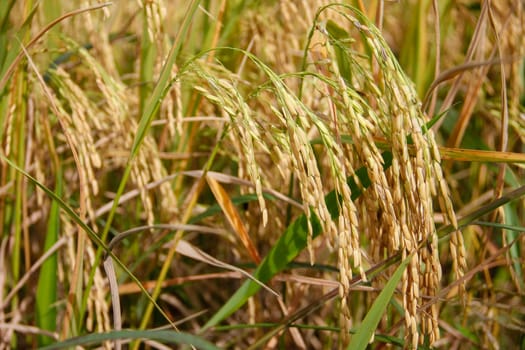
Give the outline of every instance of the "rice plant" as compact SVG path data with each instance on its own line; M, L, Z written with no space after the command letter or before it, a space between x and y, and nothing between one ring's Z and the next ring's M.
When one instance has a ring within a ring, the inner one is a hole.
M395 347L417 349L503 349L525 346L525 311L523 301L525 123L523 57L525 32L523 2L381 1L168 1L156 0L110 3L91 1L8 1L0 3L0 220L0 349L21 348L202 348L355 349Z

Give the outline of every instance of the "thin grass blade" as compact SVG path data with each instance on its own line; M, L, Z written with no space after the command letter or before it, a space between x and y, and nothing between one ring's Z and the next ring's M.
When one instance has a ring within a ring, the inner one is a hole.
M243 275L257 283L268 291L276 296L279 296L279 294L263 284L256 280L250 275L245 271L237 267L219 260L213 257L194 246L185 240L181 239L177 245L176 251L180 254L188 257L205 263L214 266L224 269L239 273Z
M379 322L387 307L403 274L413 255L409 255L400 265L396 270L377 298L374 302L370 310L365 317L362 324L358 329L355 335L353 335L347 349L356 350L365 350L375 331Z
M188 9L183 23L181 28L178 32L175 41L163 67L158 81L146 106L145 107L141 117L139 126L131 149L130 160L135 157L148 131L154 116L171 85L171 78L172 70L183 44L183 39L188 32L191 23L200 2L201 1L195 0L188 5Z
M520 262L523 261L521 250L519 244L518 237L525 232L525 228L521 227L521 231L512 230L504 229L503 233L507 242L512 242L516 240L518 243L511 246L508 253L510 262L509 267L514 278L515 283L517 283L520 290L523 291L525 287L522 265ZM517 226L520 222L518 216L518 211L515 205L512 204L508 204L503 207L507 224L513 227Z
M56 252L48 258L43 264L39 276L36 297L37 325L41 328L53 332L56 328L56 322L57 312L55 303L57 302L57 278L58 260ZM57 201L53 201L50 210L46 235L44 246L44 251L47 251L57 242L60 230L60 208ZM61 197L62 193L62 175L60 170L56 177L56 181L55 190L56 196ZM51 344L52 339L44 336L39 336L39 346Z
M200 337L189 334L172 331L164 331L152 330L148 331L128 330L122 330L120 331L116 331L104 333L97 333L73 338L44 347L40 349L43 350L70 349L78 346L99 344L105 341L121 339L122 340L145 339L160 341L166 344L191 345L197 349L210 350L218 350L219 348L208 342Z

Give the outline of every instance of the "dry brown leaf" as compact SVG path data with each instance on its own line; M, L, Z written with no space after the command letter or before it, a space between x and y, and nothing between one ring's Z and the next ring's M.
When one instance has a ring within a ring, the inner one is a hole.
M225 215L228 221L243 243L253 261L258 265L261 261L260 256L253 242L248 234L244 225L236 208L233 204L229 196L222 186L214 179L206 175L206 179L217 201Z

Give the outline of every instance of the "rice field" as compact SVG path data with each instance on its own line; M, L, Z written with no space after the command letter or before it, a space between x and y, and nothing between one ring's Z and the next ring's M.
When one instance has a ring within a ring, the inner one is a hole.
M385 349L520 349L525 347L525 205L525 92L524 88L525 14L523 1L425 0L389 1L250 1L242 0L36 1L4 0L0 6L0 349Z

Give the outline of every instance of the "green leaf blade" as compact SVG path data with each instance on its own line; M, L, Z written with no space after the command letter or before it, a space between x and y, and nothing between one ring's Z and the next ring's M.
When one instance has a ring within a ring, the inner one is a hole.
M76 337L41 348L41 350L50 350L74 348L76 346L96 344L110 340L118 340L147 339L159 341L168 344L191 345L198 349L209 350L218 350L219 348L200 337L185 333L175 332L177 331L155 330L144 331L134 330L122 330L120 331L113 331L105 333L97 333L84 336Z
M42 329L54 332L56 328L56 324L57 312L56 308L57 296L57 278L58 262L57 253L54 253L44 262L40 271L38 282L36 297L37 325ZM60 208L57 201L52 201L49 217L44 247L44 251L47 251L57 242L60 230ZM61 197L62 193L62 175L60 169L57 175L55 192L57 197ZM45 336L39 336L39 346L51 344L52 339Z
M352 336L351 341L347 348L350 350L365 350L378 325L381 318L395 291L395 289L400 280L412 257L410 254L400 265L396 270L373 304L355 335Z

